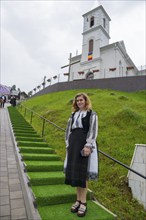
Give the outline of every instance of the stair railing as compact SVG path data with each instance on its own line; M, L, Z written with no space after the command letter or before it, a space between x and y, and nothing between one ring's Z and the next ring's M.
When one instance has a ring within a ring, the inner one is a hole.
M30 113L31 111L30 120L30 124L32 124L33 116L33 114L37 115L38 117L42 119L43 123L42 124L42 129L41 134L42 132L42 137L44 136L45 124L45 122L47 122L51 124L57 128L63 131L64 133L66 130L56 124L51 121L40 115L34 111L32 109L28 108L21 103L18 107L22 108L21 109L21 112L23 107L24 109L24 116L25 118L26 114L27 109ZM146 179L146 176L145 176L142 174L134 170L128 166L116 159L109 155L98 149L98 152L110 159L122 166L134 173L143 178Z

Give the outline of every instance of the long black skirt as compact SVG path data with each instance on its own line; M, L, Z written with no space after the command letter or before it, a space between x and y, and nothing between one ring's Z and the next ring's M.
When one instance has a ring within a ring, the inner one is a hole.
M68 154L66 171L65 172L65 184L70 185L74 187L79 187L86 188L87 173L88 163L88 157L84 157L81 155L81 151L86 143L87 132L86 134L83 130L84 129L74 129L70 135L69 140Z

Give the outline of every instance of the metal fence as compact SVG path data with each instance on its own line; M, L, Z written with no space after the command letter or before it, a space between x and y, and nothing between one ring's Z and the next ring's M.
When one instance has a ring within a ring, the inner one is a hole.
M26 117L26 112L29 111L30 115L30 124L32 124L33 118L34 114L35 115L41 119L42 123L41 134L43 138L44 136L45 127L46 123L52 124L51 125L60 130L64 132L66 131L65 129L59 126L51 121L47 119L43 116L40 115L36 112L31 109L28 108L21 103L18 108L20 108L21 114L23 114L24 117ZM141 177L145 179L146 179L146 176L145 176L138 172L134 170L128 166L116 159L102 151L98 149L98 152L115 162L127 169Z

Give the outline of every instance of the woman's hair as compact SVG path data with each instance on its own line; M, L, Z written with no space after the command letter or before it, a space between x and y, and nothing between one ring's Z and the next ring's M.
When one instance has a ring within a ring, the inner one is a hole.
M74 98L72 108L73 112L75 112L79 110L79 107L77 105L77 98L81 96L84 98L85 102L85 110L89 110L93 107L92 106L91 102L87 94L83 93L78 93Z

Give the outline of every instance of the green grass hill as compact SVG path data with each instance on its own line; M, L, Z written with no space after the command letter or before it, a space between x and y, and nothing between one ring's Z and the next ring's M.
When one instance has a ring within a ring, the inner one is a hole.
M52 93L32 98L22 103L22 104L36 112L64 129L66 129L67 121L71 113L71 109L73 97L79 92L86 92L89 96L92 102L93 110L97 112L98 116L99 129L97 142L98 140L99 149L127 165L130 166L131 161L135 148L135 144L146 144L146 91L141 91L132 93L108 90L85 89L83 90L74 90ZM89 182L89 188L94 192L97 199L104 206L117 215L119 220L142 220L146 219L146 213L141 205L133 198L127 182L127 176L128 170L109 159L99 153L99 180L97 181ZM44 138L61 158L64 162L65 154L65 144L64 139L65 133L61 130L58 129L51 124L45 122ZM41 135L42 125L43 123L41 119L33 114L32 121L32 125L39 135ZM18 109L23 116L25 112L25 117L30 123L31 115L29 111L24 112L24 108L17 107Z

